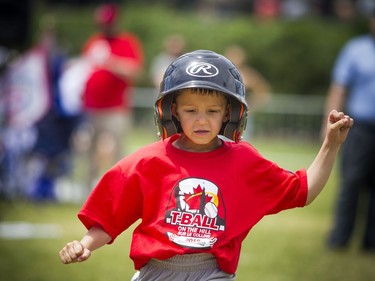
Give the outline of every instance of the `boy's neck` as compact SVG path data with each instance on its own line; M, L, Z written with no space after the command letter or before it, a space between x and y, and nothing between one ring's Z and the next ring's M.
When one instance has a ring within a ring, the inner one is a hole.
M219 137L217 137L210 142L206 144L201 144L195 143L183 134L173 142L172 145L177 148L184 151L201 153L204 152L209 152L217 149L221 147L223 142Z

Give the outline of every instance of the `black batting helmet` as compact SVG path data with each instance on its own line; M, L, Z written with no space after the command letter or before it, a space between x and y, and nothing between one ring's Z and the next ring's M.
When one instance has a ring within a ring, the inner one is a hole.
M166 70L160 88L160 92L154 106L155 112L155 121L161 138L164 139L174 134L182 132L179 123L172 114L171 108L174 98L174 93L180 90L190 88L199 88L219 91L226 95L229 99L230 103L230 117L229 121L223 124L220 134L234 141L239 141L246 124L247 111L248 107L245 98L245 90L240 73L233 63L223 56L214 52L206 50L198 50L182 55L170 64Z

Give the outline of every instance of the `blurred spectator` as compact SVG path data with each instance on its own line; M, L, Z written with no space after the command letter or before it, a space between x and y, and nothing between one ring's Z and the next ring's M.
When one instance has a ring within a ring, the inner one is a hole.
M281 12L281 0L254 0L253 3L253 10L256 17L262 20L275 19L279 17Z
M363 15L361 16L367 16L365 17L371 16L371 12L375 9L375 1L373 0L357 0L355 1L356 5L356 8L359 14Z
M333 71L333 75L326 107L326 115L331 109L344 110L355 119L355 123L342 149L341 165L340 166L341 179L334 220L333 228L328 239L328 246L332 249L342 249L348 246L354 230L358 226L357 213L359 205L363 211L367 210L367 218L365 222L365 230L362 240L362 246L364 250L375 251L375 245L375 145L375 24L375 8L370 21L371 34L361 36L353 39L344 46L338 57ZM368 196L359 196L364 193Z
M5 70L10 62L11 61L16 57L17 53L15 50L10 49L3 46L0 46L0 75Z
M334 16L335 16L340 20L349 22L355 19L357 15L357 13L355 5L353 1L351 0L335 0L333 4L333 8Z
M229 45L224 52L224 56L226 56L239 70L242 76L243 80L247 93L247 102L249 106L249 111L247 125L244 135L245 140L249 140L252 134L253 134L254 126L252 119L253 118L252 114L261 109L267 104L271 97L271 87L267 80L254 68L248 64L247 60L247 56L245 50L241 46L237 45Z
M62 103L62 97L59 85L59 80L66 64L68 56L64 49L61 48L55 34L55 19L48 15L44 20L42 28L43 32L40 47L44 50L47 57L47 69L51 103L48 112L35 125L37 137L35 144L31 152L30 163L34 172L31 176L30 182L29 195L34 200L56 200L55 188L56 180L60 177L66 175L70 172L72 156L71 153L71 138L74 131L80 120L80 113L72 114L66 111Z
M43 18L41 33L41 39L38 43L23 54L21 54L13 61L5 72L5 99L3 100L6 105L4 127L2 132L4 153L2 166L6 171L6 175L3 179L3 192L6 197L15 197L24 196L36 200L55 200L55 182L57 178L68 173L70 164L70 138L75 126L79 120L79 116L73 116L66 113L61 105L61 97L58 82L66 60L67 55L58 45L55 35L55 20L51 15Z
M47 63L47 56L45 51L41 46L37 45L23 53L19 53L6 60L0 79L1 117L1 129L0 133L1 143L1 179L0 192L1 196L10 199L26 196L29 186L27 163L27 156L35 143L36 137L35 123L45 115L49 108L50 95L48 82Z
M141 44L137 37L131 33L118 31L119 8L113 4L103 4L96 9L94 16L95 23L98 29L98 33L92 35L86 43L83 49L83 56L92 64L94 68L86 83L83 95L83 107L92 131L89 165L88 186L92 187L93 181L97 180L100 172L105 170L121 158L125 150L122 145L126 142L125 137L131 124L131 92L133 84L140 74L143 66L143 52Z
M173 61L185 52L185 47L186 43L184 37L178 34L173 34L166 37L163 42L163 48L162 52L157 55L152 62L150 70L153 84L156 88L159 88L161 82L165 71L169 65Z
M281 10L283 17L290 18L300 18L307 15L311 13L310 1L306 0L283 0L281 4Z

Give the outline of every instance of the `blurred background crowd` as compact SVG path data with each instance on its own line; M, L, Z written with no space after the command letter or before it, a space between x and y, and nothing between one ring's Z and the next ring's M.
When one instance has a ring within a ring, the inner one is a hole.
M141 128L153 132L152 104L163 73L169 63L184 52L196 49L210 49L224 54L240 68L249 96L250 114L245 140L260 136L273 137L276 133L280 137L297 136L304 141L319 141L319 130L324 110L324 99L329 83L331 69L336 56L343 43L351 37L367 31L367 19L375 5L371 0L175 0L145 1L118 0L112 2L93 0L26 0L22 1L0 0L0 197L4 199L24 198L35 201L82 200L105 170L131 149L126 146L131 131ZM77 183L70 180L78 158L85 175ZM62 184L62 179L69 179L64 186L73 192L65 196L55 187Z

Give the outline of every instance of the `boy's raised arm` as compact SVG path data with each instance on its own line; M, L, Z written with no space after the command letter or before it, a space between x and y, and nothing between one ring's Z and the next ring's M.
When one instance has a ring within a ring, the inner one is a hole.
M307 170L308 188L308 193L306 205L309 205L318 195L324 187L327 182L333 168L337 154L341 145L345 140L350 129L354 123L353 119L341 112L332 109L328 116L326 134L322 145L316 157L313 162Z

